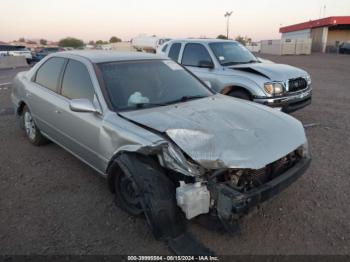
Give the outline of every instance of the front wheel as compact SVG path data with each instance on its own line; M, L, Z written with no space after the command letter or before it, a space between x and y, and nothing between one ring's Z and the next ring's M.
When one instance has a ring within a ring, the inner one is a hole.
M31 113L27 106L25 106L23 110L22 116L21 118L22 124L21 124L24 128L27 137L31 143L37 146L39 146L44 144L48 141L47 140L41 133L39 129L36 125L33 118Z
M116 204L131 215L140 215L144 214L149 225L153 233L157 239L167 239L179 236L185 232L186 226L186 221L182 212L177 205L176 200L176 185L169 179L164 171L154 158L137 154L122 153L117 159L116 164L112 169L114 173L114 189L116 196Z
M139 192L136 183L132 177L128 177L123 171L119 169L118 174L115 178L115 184L116 202L121 208L127 212L132 215L137 216L141 215L143 212L141 205Z

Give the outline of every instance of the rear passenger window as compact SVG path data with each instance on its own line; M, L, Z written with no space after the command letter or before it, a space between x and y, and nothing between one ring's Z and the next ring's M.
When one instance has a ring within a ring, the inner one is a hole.
M186 44L185 48L183 53L182 64L186 66L192 66L196 67L199 66L200 62L203 61L212 61L212 60L206 48L202 44L198 44L194 43L195 44Z
M64 76L62 82L62 95L67 98L72 99L77 99L84 98L93 101L94 94L94 90L93 85L90 78L90 75L85 65L80 62L73 60L69 60L69 61L65 70Z
M38 70L36 75L35 82L55 92L57 92L58 83L61 71L63 66L65 62L64 58L56 57L52 58L51 58L44 63Z
M178 60L179 55L181 47L181 44L179 43L173 43L169 51L168 57L177 62Z

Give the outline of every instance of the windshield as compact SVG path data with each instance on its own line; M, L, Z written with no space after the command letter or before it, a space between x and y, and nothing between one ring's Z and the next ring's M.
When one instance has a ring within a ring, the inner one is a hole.
M178 64L170 60L145 60L141 61L116 62L108 63L103 63L98 65L101 71L109 97L114 108L119 110L161 106L173 103L206 97L213 94L210 90Z
M257 58L247 49L242 45L240 43L234 42L220 42L216 43L210 43L209 45L220 64L224 66L233 65L238 64L253 63L259 62Z

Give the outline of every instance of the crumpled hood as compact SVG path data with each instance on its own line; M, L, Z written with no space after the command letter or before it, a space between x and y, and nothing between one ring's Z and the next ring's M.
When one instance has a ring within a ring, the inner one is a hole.
M229 68L240 70L251 73L254 73L254 71L258 74L266 77L272 81L287 81L285 80L301 77L305 77L307 76L307 72L301 69L291 66L283 64L267 63L253 63L251 64L245 64L232 66ZM244 70L247 69L249 70Z
M168 106L118 113L128 119L158 131L164 133L195 161L206 168L212 169L223 168L244 168L259 169L291 152L307 141L302 124L291 116L257 104L222 95L216 95L211 97Z

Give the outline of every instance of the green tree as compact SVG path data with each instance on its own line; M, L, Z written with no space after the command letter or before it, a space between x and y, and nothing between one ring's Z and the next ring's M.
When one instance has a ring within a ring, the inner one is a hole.
M70 37L68 37L60 40L58 45L61 47L65 47L82 48L84 46L84 42L81 40L76 38Z
M92 40L91 40L87 43L90 45L95 45L95 42Z
M109 41L110 43L114 43L121 42L121 39L115 36L112 36Z
M101 40L97 40L96 43L96 45L100 45L107 44L109 43L106 41Z
M243 37L239 35L234 39L237 41L241 43L242 45L246 45L247 41L247 38L245 37Z
M217 36L217 39L226 39L228 38L224 35L221 34Z
M39 43L42 45L47 45L47 40L43 39L40 39Z

